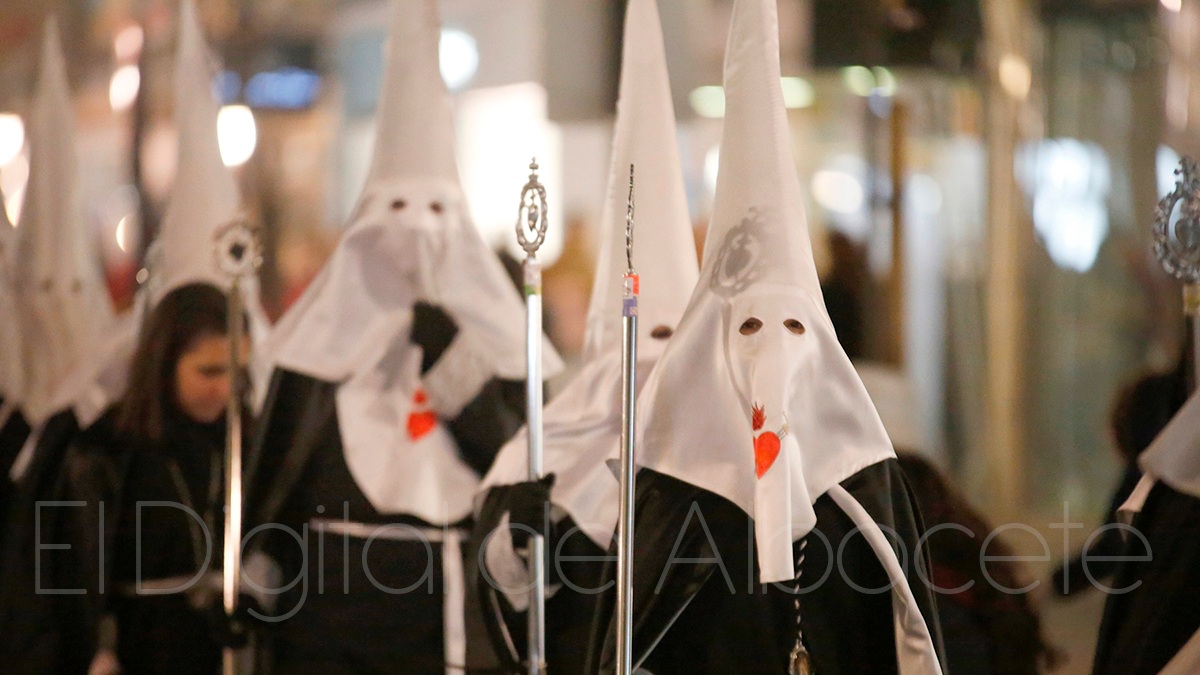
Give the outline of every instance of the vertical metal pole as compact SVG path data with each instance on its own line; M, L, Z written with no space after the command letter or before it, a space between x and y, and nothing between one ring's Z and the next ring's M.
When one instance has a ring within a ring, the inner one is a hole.
M889 334L887 342L889 360L902 370L906 370L906 341L907 335L906 316L906 296L907 254L905 243L904 203L907 172L907 148L908 104L893 98L891 106L890 129L890 168L892 191L890 204L891 220L891 266L888 282L888 306Z
M542 359L541 339L542 329L541 266L531 253L526 259L524 265L527 308L527 354L528 368L527 391L527 419L529 463L529 480L534 481L541 480L543 473L543 440L542 409L543 388L541 367ZM528 648L529 660L529 672L533 675L543 672L545 644L545 543L543 533L539 531L531 537L529 551L531 567L531 595L528 614L529 632Z
M524 277L524 292L527 309L527 340L526 345L527 367L527 429L530 481L539 481L543 476L543 435L542 412L543 402L541 269L535 253L544 241L547 224L547 205L545 189L537 179L538 166L535 158L530 164L530 177L522 191L516 228L518 241L527 254L523 265ZM530 539L528 552L530 560L531 584L528 618L528 672L532 675L539 675L545 671L545 593L546 567L544 529L540 528Z
M1188 322L1188 335L1191 360L1188 372L1188 382L1189 390L1195 392L1200 386L1200 284L1188 283L1183 288L1184 310L1185 318Z
M241 569L241 541L243 513L242 467L243 463L242 374L243 363L242 352L244 316L241 287L243 278L254 273L261 264L258 242L248 223L238 217L216 232L214 245L217 267L229 276L230 282L228 301L229 370L230 390L226 413L225 480L224 526L222 566L222 602L226 616L231 620L236 612ZM236 675L238 669L236 649L225 647L222 656L223 675Z
M634 170L630 166L630 188L627 206L626 234L627 271L624 278L622 358L622 417L620 459L620 493L617 552L618 556L616 616L617 620L617 654L616 669L617 675L630 675L632 671L632 632L633 554L635 475L635 411L639 278L632 265L633 193Z
M242 460L241 355L243 314L239 278L234 275L229 293L228 310L228 331L230 343L230 393L226 415L227 424L225 466L226 501L225 505L223 565L223 604L226 615L232 619L237 606L237 594L240 583L241 558L240 539L242 528ZM237 671L237 653L231 646L223 649L223 674L235 675Z

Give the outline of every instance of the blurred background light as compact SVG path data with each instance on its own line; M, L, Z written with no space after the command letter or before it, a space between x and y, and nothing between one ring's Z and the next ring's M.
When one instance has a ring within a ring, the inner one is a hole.
M218 116L218 138L222 160L225 165L231 167L240 166L250 159L255 149L257 141L257 130L253 114L247 105L228 105L222 107Z
M479 64L479 54L476 40L468 33L458 28L444 28L441 33L439 48L440 71L447 86L451 91L457 91L468 85L477 72Z
M129 109L137 98L140 86L140 72L138 66L133 64L119 66L114 72L110 81L109 92L109 100L111 108L115 112L123 111Z

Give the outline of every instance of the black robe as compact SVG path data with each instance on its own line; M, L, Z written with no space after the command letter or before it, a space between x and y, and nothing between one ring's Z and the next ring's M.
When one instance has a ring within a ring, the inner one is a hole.
M118 651L125 673L213 673L221 655L206 614L191 607L183 595L130 597L126 589L138 580L192 575L197 569L188 516L174 508L143 507L138 532L138 501L184 503L210 522L212 565L219 568L222 523L217 515L224 497L207 493L213 462L219 462L224 439L224 422L201 426L176 415L167 416L162 443L151 445L135 442L115 430L115 410L110 410L90 426L80 431L73 413L65 412L51 418L44 428L8 519L13 535L6 543L0 592L0 659L8 673L85 673L98 646L100 620L111 613L118 623ZM169 464L177 465L190 493L182 494L170 474Z
M587 654L596 610L603 596L615 592L603 580L607 551L599 547L567 516L555 523L550 530L545 547L548 553L547 583L555 589L545 603L545 658L548 672L563 675L587 673ZM482 547L490 534L498 528L505 513L510 510L510 495L517 486L496 486L487 492L477 514L478 519L467 546L467 672L479 674L527 672L528 614L514 610L483 567Z
M117 653L125 675L154 675L167 672L182 675L210 675L220 669L221 649L214 618L220 611L221 598L210 590L200 595L196 591L207 588L201 581L190 585L188 592L157 595L135 595L132 590L139 581L192 579L201 571L219 571L222 565L225 491L224 456L226 429L224 419L212 424L198 424L175 415L167 421L163 441L150 446L124 446L116 498L119 511L111 538L111 582L105 609L115 617L118 630ZM161 503L185 506L191 514Z
M111 436L110 419L104 418L82 433L73 413L67 410L50 417L43 426L32 459L20 482L15 485L5 518L6 534L0 559L0 660L8 673L85 673L91 658L94 629L92 619L98 615L101 527L98 505L108 488L90 477L106 473L93 463L107 453Z
M1127 593L1109 593L1100 630L1093 670L1095 674L1148 675L1159 672L1200 628L1200 583L1197 578L1200 567L1200 499L1178 492L1159 481L1148 495L1141 511L1131 524L1146 540L1130 534L1126 537L1123 556L1132 559L1120 561L1115 579L1108 581L1109 588L1119 591L1138 585Z
M32 429L19 410L13 410L0 428L0 476L0 542L4 541L5 525L4 517L15 492L15 486L10 477L10 471ZM0 407L4 402L0 400Z
M753 523L739 507L722 497L672 477L644 468L637 476L633 593L633 663L659 675L670 673L787 673L789 657L796 640L796 612L790 583L764 586L758 582ZM817 674L897 673L891 592L862 593L851 585L876 590L890 587L889 577L856 525L827 494L814 503L818 521L805 549L800 599L803 635ZM928 567L927 553L917 544L923 531L914 498L896 461L890 460L867 467L841 484L878 523L898 533L909 558L905 567L910 586L940 656L941 642L933 594L920 580L916 570ZM589 658L592 672L614 672L615 629L612 607L602 607Z
M416 541L374 540L365 552L365 540L334 535L316 536L306 526L311 518L347 519L353 522L431 527L414 516L377 513L354 481L345 462L336 409L337 384L279 368L273 375L246 472L247 527L271 527L247 542L248 549L265 551L280 565L283 582L298 582L279 597L280 603L269 620L276 658L282 672L295 673L440 673L444 671L443 597L441 548ZM523 383L491 380L454 420L443 421L457 443L463 461L483 476L499 449L523 423ZM458 332L451 318L435 306L417 305L410 340L423 348L422 374L431 368ZM417 584L406 593L390 593L380 588L403 589Z

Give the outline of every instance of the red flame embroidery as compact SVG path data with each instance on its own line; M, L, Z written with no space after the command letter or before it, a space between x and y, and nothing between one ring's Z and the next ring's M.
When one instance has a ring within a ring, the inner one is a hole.
M764 407L760 405L754 405L752 409L752 427L754 431L758 431L764 426L765 420L765 414Z

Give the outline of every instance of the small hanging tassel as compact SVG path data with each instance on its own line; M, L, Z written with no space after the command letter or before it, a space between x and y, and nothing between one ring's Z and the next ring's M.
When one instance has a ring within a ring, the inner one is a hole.
M796 615L796 627L797 635L795 644L789 658L789 675L815 675L810 655L803 643L802 620L800 602L800 584L803 571L803 564L806 558L805 551L807 544L807 538L800 540L798 555L795 562L796 572L793 584L794 604Z
M814 671L809 653L802 643L798 641L791 653L789 661L789 675L813 675Z

